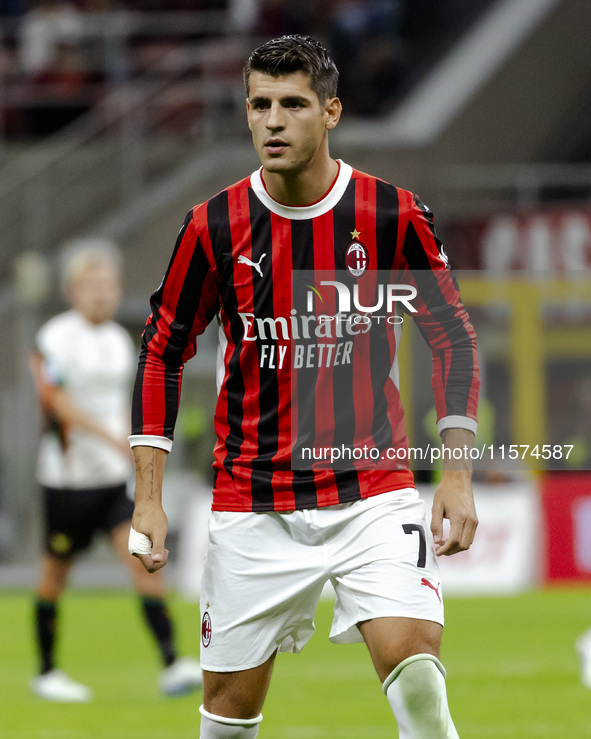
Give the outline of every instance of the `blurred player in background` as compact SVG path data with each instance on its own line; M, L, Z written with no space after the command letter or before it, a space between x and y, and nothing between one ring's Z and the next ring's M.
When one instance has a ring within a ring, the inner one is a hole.
M421 287L413 317L431 347L438 430L447 448L455 450L473 445L479 384L475 337L433 226L432 214L419 198L329 157L328 134L338 124L342 104L336 96L338 71L325 49L310 37L286 36L269 42L253 52L245 68L248 122L263 168L191 210L183 224L164 281L152 297L152 313L145 328L133 402L131 441L136 459L136 493L130 548L151 572L165 565L166 518L160 500L166 453L171 450L183 365L196 352L196 337L221 312L222 379L215 419L218 439L214 451L214 496L201 596L204 703L201 709L201 739L251 739L256 736L276 654L280 651L300 652L314 632L314 613L324 584L330 579L337 594L331 640L342 643L365 640L403 739L452 739L458 736L448 709L444 668L439 660L444 609L436 557L468 549L478 526L472 494L469 458L445 467L434 498L431 531L409 467L403 412L395 379L396 333L378 322L370 343L358 334L358 324L341 325L343 341L331 344L344 367L327 367L309 351L311 373L318 372L318 383L292 399L292 381L307 322L299 324L292 275L299 270L342 272L354 286L371 285L375 270L400 271L402 282ZM357 445L402 451L397 464L293 469L292 423L296 415L321 435L324 429ZM343 347L353 334L357 353L348 369ZM349 383L339 394L331 383L337 375ZM450 519L450 536L443 534L443 519ZM327 381L328 392L320 391L320 379Z
M157 643L164 665L159 685L166 694L176 694L199 688L203 684L199 662L189 658L177 658L171 620L166 605L163 578L151 578L138 561L129 557L127 547L133 505L125 490L133 468L128 442L130 393L135 361L135 351L128 333L113 320L121 299L120 258L115 246L100 239L76 242L68 252L63 273L63 288L72 309L49 320L38 332L36 351L30 360L45 423L38 459L38 475L44 502L45 543L36 602L36 636L40 657L40 673L32 682L32 690L43 699L65 702L82 702L92 699L92 692L87 686L77 683L56 667L55 652L59 599L66 586L69 573L76 556L89 546L98 531L108 535L116 553L128 569L139 596L146 622Z

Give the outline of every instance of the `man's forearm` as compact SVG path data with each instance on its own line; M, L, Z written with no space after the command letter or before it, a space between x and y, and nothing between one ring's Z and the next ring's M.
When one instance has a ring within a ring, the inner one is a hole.
M459 428L448 428L441 432L441 437L443 445L447 451L443 453L443 473L444 477L448 473L461 473L469 479L471 479L472 473L472 463L470 455L470 450L473 446L474 438L473 432L467 429ZM461 453L457 452L453 455L455 450L461 450Z
M96 437L116 448L122 453L129 455L129 449L124 436L116 437L101 423L75 403L65 389L56 387L47 388L44 394L44 400L46 405L59 422L83 431Z
M162 505L162 486L167 452L158 448L147 446L135 446L133 450L136 476L135 499L136 506L141 506L145 504L151 504Z

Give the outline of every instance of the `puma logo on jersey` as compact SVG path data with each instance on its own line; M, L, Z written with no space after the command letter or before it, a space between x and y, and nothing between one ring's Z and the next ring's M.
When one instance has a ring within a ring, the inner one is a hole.
M263 254L260 259L256 262L251 261L249 258L243 255L240 255L237 260L239 264L245 264L254 268L262 278L263 276L262 270L260 265L266 254Z
M437 596L441 604L441 596L439 591L440 589L440 584L439 582L437 586L435 586L429 581L425 578L423 577L421 580L421 585L425 586L433 590Z

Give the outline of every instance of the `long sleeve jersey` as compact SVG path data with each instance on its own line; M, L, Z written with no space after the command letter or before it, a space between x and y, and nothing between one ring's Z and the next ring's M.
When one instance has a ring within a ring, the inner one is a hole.
M278 203L265 190L261 169L194 208L188 214L181 229L165 277L151 299L151 312L144 331L133 400L131 444L171 449L184 364L197 352L197 338L217 315L220 323L221 351L220 386L214 421L217 439L214 450L214 509L234 511L284 511L334 505L414 485L405 451L408 447L403 410L400 400L396 356L400 334L388 296L398 296L406 317L411 316L431 349L433 361L432 383L439 431L453 426L476 431L479 380L475 336L442 246L435 233L432 214L417 196L339 162L339 173L329 192L318 202L299 208ZM307 448L394 449L395 455L342 465L322 463L304 454ZM400 292L388 285L404 285ZM389 276L388 284L377 276Z

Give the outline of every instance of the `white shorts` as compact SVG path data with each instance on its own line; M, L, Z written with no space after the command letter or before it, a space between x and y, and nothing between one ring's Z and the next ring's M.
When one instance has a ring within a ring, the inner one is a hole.
M253 668L265 662L275 650L299 653L314 633L314 616L325 582L330 581L337 593L330 639L336 644L363 641L356 624L377 617L407 617L430 620L443 624L443 607L438 568L430 530L425 518L425 506L414 487L378 495L364 500L317 509L280 513L212 512L209 527L209 543L202 580L201 605L201 665L206 671L229 672Z

